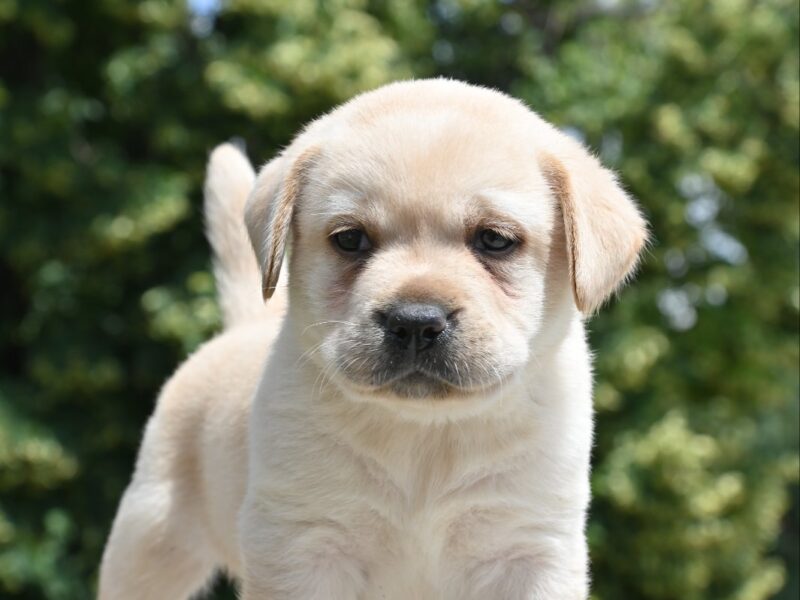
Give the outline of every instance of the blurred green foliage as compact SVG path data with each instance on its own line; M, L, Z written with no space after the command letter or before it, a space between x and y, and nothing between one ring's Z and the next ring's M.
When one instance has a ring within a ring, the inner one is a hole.
M303 123L356 93L402 77L446 75L507 90L594 148L644 204L655 237L637 282L590 324L598 358L595 496L589 529L593 560L594 596L599 599L760 599L797 597L798 365L799 111L798 6L795 0L597 0L593 2L446 0L247 0L139 1L0 0L0 475L0 597L74 599L91 597L100 552L158 387L183 357L220 327L199 209L203 165L212 146L236 134L246 139L251 156L262 163L279 149Z

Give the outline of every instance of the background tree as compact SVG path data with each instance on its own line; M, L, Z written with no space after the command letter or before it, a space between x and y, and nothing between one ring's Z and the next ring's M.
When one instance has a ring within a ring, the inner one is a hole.
M268 160L307 121L360 91L406 76L448 75L507 90L595 149L641 201L652 224L654 241L636 284L590 324L598 355L595 496L590 527L595 595L601 599L756 599L797 597L798 358L799 108L798 7L793 0L553 2L307 0L141 1L0 0L0 499L0 597L74 599L91 597L100 552L157 390L178 362L220 326L199 209L203 166L210 148L233 135L243 137L255 162ZM231 595L220 586L214 597Z

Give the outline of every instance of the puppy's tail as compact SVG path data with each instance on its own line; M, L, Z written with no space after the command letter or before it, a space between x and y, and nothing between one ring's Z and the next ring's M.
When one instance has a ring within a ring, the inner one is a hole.
M204 210L206 234L212 248L214 257L214 270L225 329L253 319L263 318L265 311L260 291L261 287L259 270L254 252L250 244L244 221L244 210L246 201L255 181L255 173L244 153L231 143L224 143L213 150L208 163L204 194Z

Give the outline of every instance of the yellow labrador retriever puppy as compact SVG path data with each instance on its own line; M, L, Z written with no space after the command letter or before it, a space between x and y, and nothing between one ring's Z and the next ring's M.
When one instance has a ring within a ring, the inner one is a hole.
M238 578L244 600L494 600L580 600L589 594L585 529L592 437L591 362L583 322L631 273L646 237L645 223L631 198L587 151L518 102L498 92L447 80L399 82L360 96L311 124L255 177L247 160L231 146L221 146L211 156L206 191L207 216L225 319L225 332L196 352L165 385L147 428L133 479L122 500L103 559L99 595L104 600L184 598L198 591L218 568ZM290 237L288 297L277 279Z

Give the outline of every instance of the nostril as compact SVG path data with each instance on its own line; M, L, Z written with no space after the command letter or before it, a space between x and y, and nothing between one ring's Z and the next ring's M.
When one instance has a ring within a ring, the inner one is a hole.
M422 333L424 337L434 338L445 330L447 326L447 318L443 313L434 315L422 328Z
M423 329L421 335L424 340L429 341L433 341L444 329L444 327L440 327L437 323L437 325L427 327Z
M391 333L401 340L405 340L408 336L408 332L406 328L402 326L397 326L390 329Z

